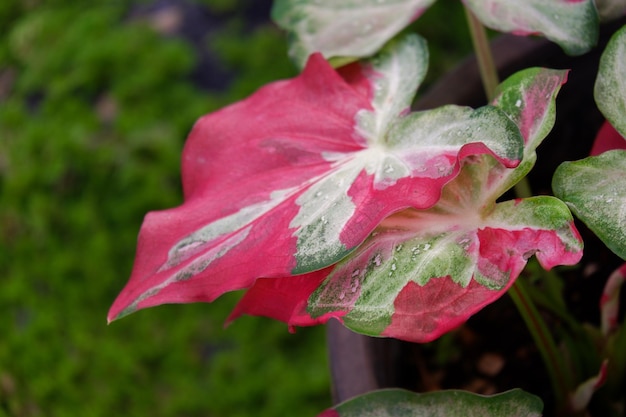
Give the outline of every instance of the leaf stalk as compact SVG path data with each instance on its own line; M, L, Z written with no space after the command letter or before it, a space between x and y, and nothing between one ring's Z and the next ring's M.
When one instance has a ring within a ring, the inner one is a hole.
M490 101L495 97L497 87L499 83L499 77L495 65L485 27L482 24L468 7L465 7L465 10L471 37L476 56L483 85L487 99Z
M521 276L509 290L508 293L516 306L535 342L538 348L547 369L551 382L555 397L556 409L563 412L567 407L566 402L568 398L569 392L573 391L572 383L573 379L570 370L565 365L562 355L557 346L550 332L530 296L527 287L529 285Z

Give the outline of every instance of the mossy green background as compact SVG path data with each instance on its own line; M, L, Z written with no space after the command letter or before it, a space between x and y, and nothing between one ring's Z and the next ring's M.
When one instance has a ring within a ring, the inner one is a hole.
M189 77L197 59L190 45L176 37L159 34L146 19L129 19L130 2L104 0L82 1L64 0L3 0L0 4L0 334L0 416L233 416L313 416L332 404L323 327L300 330L293 336L283 324L260 318L243 317L225 330L222 324L239 295L229 294L210 304L164 306L141 311L108 326L105 319L108 308L129 277L138 232L144 213L181 204L180 153L186 136L197 117L242 98L269 81L294 75L296 68L287 59L285 35L269 23L249 29L239 13L255 0L203 0L204 4L225 23L206 42L206 47L219 58L234 80L225 91L198 90ZM451 18L442 6L435 14ZM439 54L450 60L450 50Z
M195 63L195 52L183 40L157 33L146 20L128 19L129 3L102 1L93 2L4 0L0 6L0 24L3 34L0 45L0 309L0 416L252 416L313 415L331 404L323 328L305 329L292 336L284 324L260 318L243 318L224 330L223 322L239 295L227 296L213 304L166 306L139 312L107 327L105 314L130 274L138 230L145 212L181 204L179 161L185 137L197 117L243 97L266 82L296 73L286 56L283 34L270 25L257 26L249 33L237 11L237 2L214 2L216 15L225 20L219 34L207 39L206 47L222 60L226 69L237 74L227 91L200 91L188 77Z

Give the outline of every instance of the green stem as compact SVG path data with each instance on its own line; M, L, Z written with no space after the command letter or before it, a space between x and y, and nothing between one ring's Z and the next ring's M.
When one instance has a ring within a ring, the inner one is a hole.
M568 394L572 388L572 379L569 370L566 366L550 332L534 304L527 289L527 283L522 279L518 279L508 292L531 334L539 350L550 377L556 403L557 409L561 411L565 410ZM469 27L482 80L486 95L489 101L494 100L499 80L485 28L469 9L465 7ZM527 179L523 178L515 187L515 192L518 198L530 197L532 192Z
M466 14L470 32L475 52L479 67L480 74L488 101L491 101L495 96L495 92L499 82L499 77L494 62L485 28L469 9L465 7Z
M483 85L488 102L495 98L497 86L499 85L499 78L492 54L490 45L485 28L468 7L465 7L466 16L476 56ZM518 198L529 197L533 195L530 186L526 177L523 177L514 187L515 191Z
M529 295L527 288L527 284L523 279L519 278L509 290L508 293L512 299L526 324L537 346L544 361L550 377L556 402L557 410L563 411L566 407L566 402L569 393L572 388L572 376L565 364L550 332Z

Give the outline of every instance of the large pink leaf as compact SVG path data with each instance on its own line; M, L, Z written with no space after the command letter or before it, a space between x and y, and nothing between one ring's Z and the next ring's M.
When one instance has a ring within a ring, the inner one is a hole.
M534 150L549 131L554 121L554 99L567 74L562 71L531 69L512 77L503 84L496 101L520 126L525 138L525 160L514 170L501 168L488 154L465 160L462 172L444 188L441 200L432 208L423 210L409 209L394 214L385 219L359 248L330 271L322 271L289 279L260 279L243 297L230 319L243 314L267 315L281 319L292 325L316 324L335 317L352 329L365 334L388 336L422 343L431 340L463 323L467 318L502 295L514 282L532 255L546 268L577 263L582 255L582 243L566 204L553 197L538 197L495 204L496 199L530 169L536 157ZM279 316L264 307L263 302L282 306ZM542 104L534 99L539 92L546 99Z
M270 84L243 101L200 119L191 133L183 153L183 181L185 201L181 207L147 214L140 233L136 260L130 281L112 306L109 318L114 319L140 308L161 304L212 300L227 291L251 287L257 278L283 277L318 270L333 264L355 249L386 216L408 207L425 208L433 206L440 197L442 187L459 173L462 159L473 155L490 154L508 166L516 166L521 158L523 141L515 124L499 109L489 106L474 110L454 105L415 114L408 112L414 94L426 71L427 53L425 42L415 35L393 43L372 60L347 67L337 73L318 55L312 56L302 74L294 79Z

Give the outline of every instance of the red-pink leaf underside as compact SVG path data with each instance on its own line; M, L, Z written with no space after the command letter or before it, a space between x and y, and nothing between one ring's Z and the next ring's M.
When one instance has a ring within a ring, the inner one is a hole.
M597 134L589 156L596 156L610 150L619 149L626 149L626 139L607 121L605 121Z
M524 267L529 257L535 255L545 268L577 263L582 255L582 243L566 205L554 197L538 197L494 204L499 195L493 190L505 191L519 175L515 171L528 172L535 160L534 150L550 129L554 121L554 99L565 77L565 72L531 69L515 75L504 83L497 101L511 117L522 125L526 140L525 155L531 161L524 161L514 170L494 170L494 159L487 155L466 159L461 173L443 189L442 199L433 207L426 210L409 209L387 217L362 245L333 269L287 279L260 279L245 295L229 319L243 314L266 315L285 321L291 325L312 325L335 317L352 329L362 333L420 342L431 340L463 323L467 318L502 295L513 283ZM528 99L528 91L540 91L547 101L542 107ZM533 113L534 124L528 124L529 117L527 113ZM280 306L270 311L264 305Z
M139 236L137 255L130 281L112 306L109 319L118 318L141 308L166 303L211 301L225 292L249 287L260 277L283 277L325 268L346 256L387 216L402 209L432 207L440 197L442 187L459 173L462 159L474 155L490 154L508 166L517 166L522 155L523 141L515 124L501 111L491 105L475 110L463 107L450 106L418 113L407 113L414 94L425 73L427 58L425 42L416 36L410 36L393 43L372 60L344 68L338 73L319 55L313 55L300 77L267 85L247 99L200 119L190 134L183 153L183 182L185 201L180 207L147 214Z

